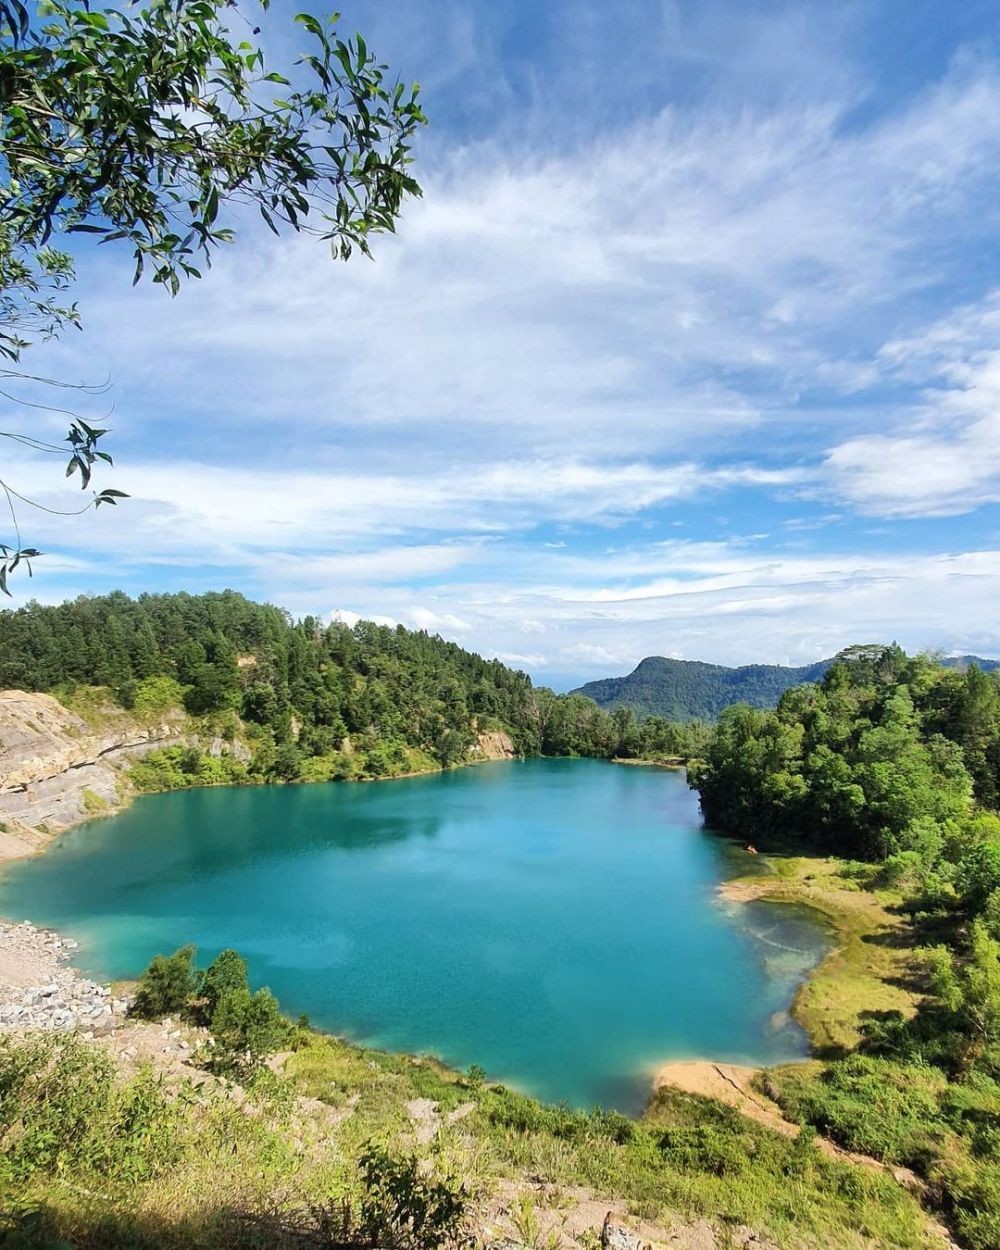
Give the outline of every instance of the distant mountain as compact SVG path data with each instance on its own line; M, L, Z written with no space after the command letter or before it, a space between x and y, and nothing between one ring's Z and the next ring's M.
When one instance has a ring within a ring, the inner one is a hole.
M590 681L574 692L591 697L601 708L631 707L639 719L658 714L671 720L715 720L725 707L741 701L760 708L774 708L785 690L796 685L819 680L835 661L828 659L798 667L774 665L750 665L734 667L655 656L644 658L628 676ZM945 667L963 668L974 662L985 671L1000 670L1000 661L969 656L943 658L941 662Z
M979 657L972 655L945 657L940 660L941 665L948 668L966 669L970 664L976 664L983 672L991 672L1000 671L1000 659L991 659Z

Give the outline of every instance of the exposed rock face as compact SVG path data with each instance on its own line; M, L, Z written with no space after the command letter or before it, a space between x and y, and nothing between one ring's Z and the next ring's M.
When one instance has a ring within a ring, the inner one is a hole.
M16 691L0 692L0 859L32 854L51 837L85 818L118 809L129 792L122 768L146 751L185 740L179 726L168 722L146 728L118 709L109 712L107 727L95 730L49 695Z
M493 731L491 732L482 732L478 735L476 743L470 751L470 759L491 760L512 759L516 757L517 753L512 740L506 732Z

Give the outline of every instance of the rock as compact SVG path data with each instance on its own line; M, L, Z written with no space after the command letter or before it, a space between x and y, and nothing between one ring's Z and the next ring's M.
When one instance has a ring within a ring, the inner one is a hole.
M612 1212L608 1211L603 1224L601 1235L601 1244L602 1250L650 1250L647 1246L637 1237L623 1226L612 1221Z

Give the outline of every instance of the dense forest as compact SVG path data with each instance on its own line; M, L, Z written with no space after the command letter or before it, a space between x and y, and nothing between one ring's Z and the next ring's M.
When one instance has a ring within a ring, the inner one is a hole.
M819 680L833 661L828 660L797 668L769 665L751 665L735 668L714 664L653 656L643 659L627 676L593 681L581 686L578 692L594 699L601 708L628 707L641 719L651 715L660 715L672 720L715 720L726 707L739 702L762 708L773 708L786 689L798 684Z
M706 735L700 726L676 726L654 717L639 728L631 711L603 712L589 699L533 687L529 677L430 634L360 622L352 627L308 617L296 622L276 606L257 604L230 590L221 593L83 597L58 606L29 605L0 615L0 686L54 692L70 699L76 687L104 686L123 707L148 715L177 704L224 736L245 736L254 751L247 775L271 780L326 779L390 775L464 762L481 732L508 732L519 754L645 757L685 757L700 749ZM142 776L150 786L192 783L204 762L176 751L145 765ZM232 760L228 779L240 780L244 765ZM202 779L219 780L218 767Z
M923 996L912 1019L896 1011L868 1013L857 1052L837 1059L817 1075L802 1071L786 1077L777 1092L788 1112L857 1150L912 1167L927 1179L929 1196L947 1213L964 1244L985 1250L1000 1246L1000 812L1000 675L973 666L958 672L891 648L857 648L817 683L788 690L774 712L738 706L724 712L702 761L690 770L708 823L766 846L830 852L842 858L841 875L863 887L894 890L904 923L899 940L913 947L912 975Z
M795 686L820 680L835 661L830 659L799 667L755 664L733 668L720 665L654 656L643 659L628 676L591 681L576 692L591 698L603 709L630 708L640 720L656 714L673 721L716 720L725 708L737 703L744 703L756 708L774 708L785 691ZM939 665L964 669L973 662L986 672L1000 668L1000 661L963 656L938 659Z

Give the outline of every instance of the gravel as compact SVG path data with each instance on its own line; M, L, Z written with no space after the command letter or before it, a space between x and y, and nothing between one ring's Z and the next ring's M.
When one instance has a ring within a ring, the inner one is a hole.
M117 997L105 986L80 976L67 962L77 950L77 943L27 922L15 923L0 921L0 1032L22 1032L40 1030L80 1031L84 1036L98 1036L111 1032L125 1019L129 1001Z

